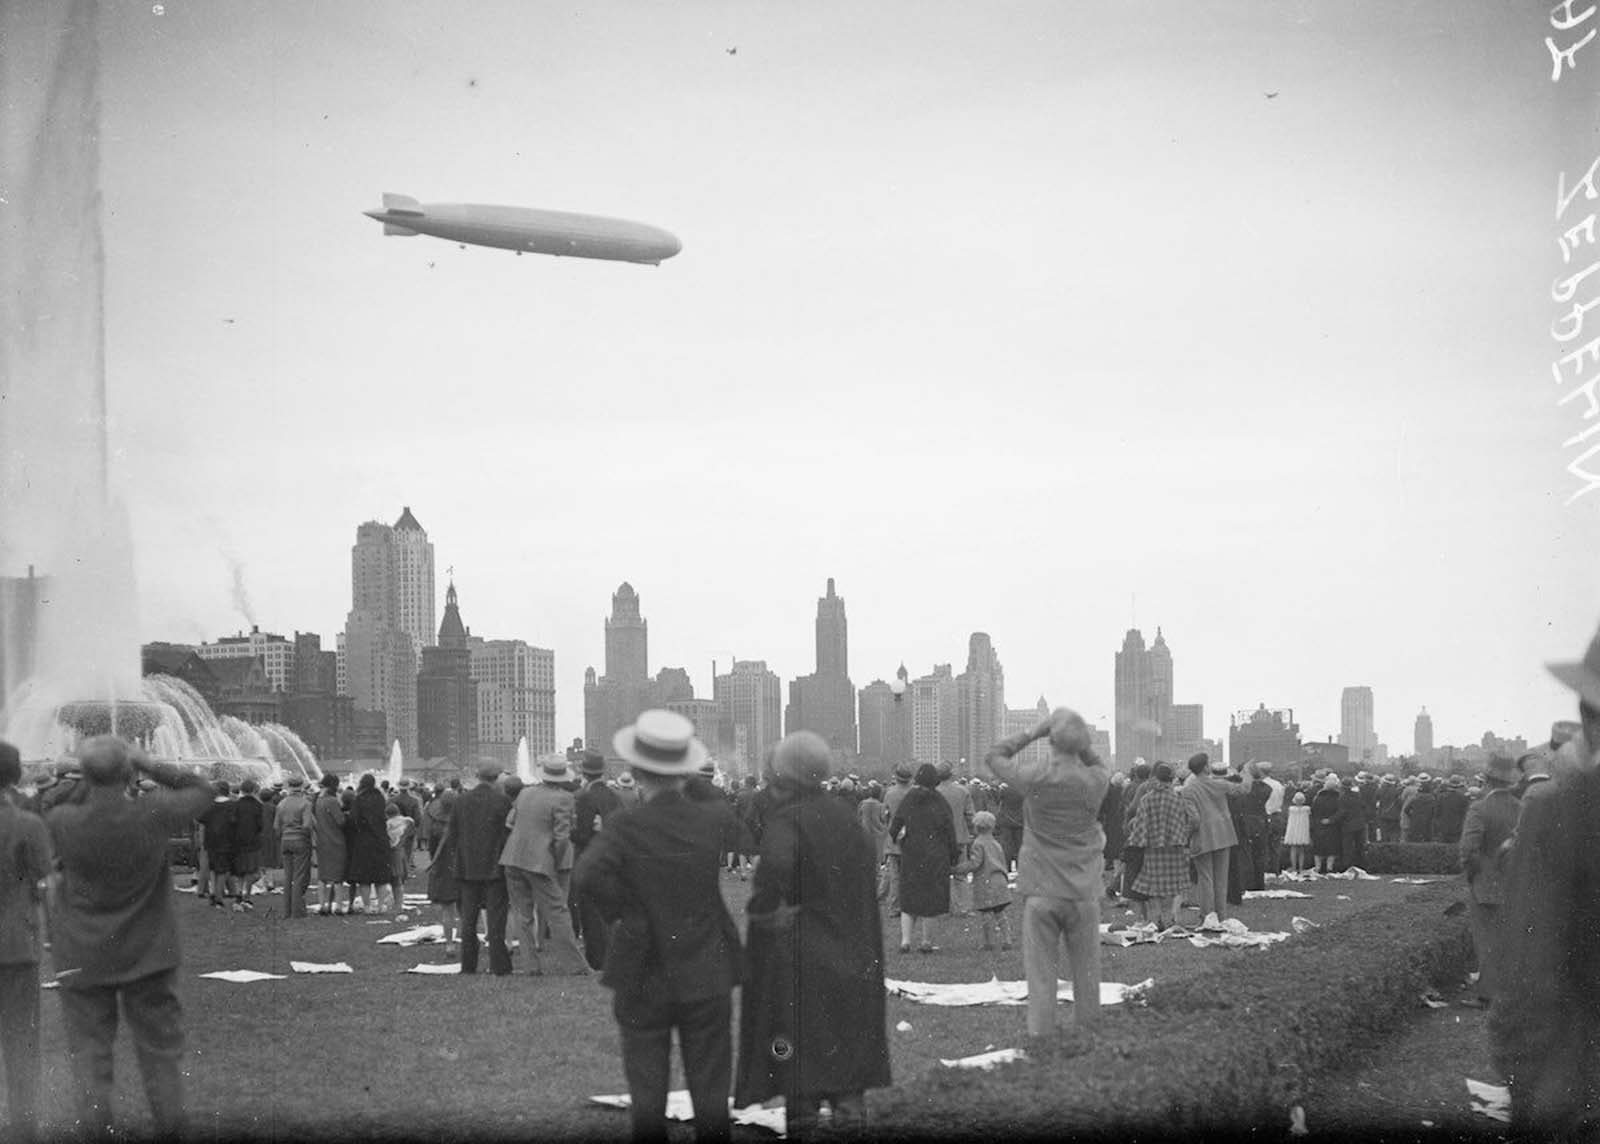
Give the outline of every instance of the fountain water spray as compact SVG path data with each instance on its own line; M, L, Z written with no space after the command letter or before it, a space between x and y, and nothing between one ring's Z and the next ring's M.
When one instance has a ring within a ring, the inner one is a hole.
M524 736L519 739L516 755L516 773L519 779L525 784L530 784L534 782L533 767L528 745L527 738Z
M398 786L403 776L403 757L401 747L398 738L392 744L386 776L392 789Z

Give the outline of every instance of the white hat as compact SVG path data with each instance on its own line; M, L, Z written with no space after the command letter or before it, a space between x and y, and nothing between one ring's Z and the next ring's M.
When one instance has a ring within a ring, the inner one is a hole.
M554 783L570 781L573 777L569 761L564 753L551 753L539 757L539 770L536 776L539 782Z
M667 710L655 709L641 713L636 723L617 732L613 739L614 751L631 766L650 773L668 776L695 774L708 756L707 748L695 737L693 723L684 716Z

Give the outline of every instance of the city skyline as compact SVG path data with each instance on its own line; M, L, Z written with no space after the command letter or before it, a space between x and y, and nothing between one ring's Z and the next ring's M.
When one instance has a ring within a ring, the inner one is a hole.
M695 685L695 672L683 667L664 668L655 678L648 674L648 619L641 612L639 592L626 580L611 595L612 611L603 624L603 662L612 662L641 693L631 702L634 708L655 700L666 706L678 703L686 714L700 711L705 704L713 702L717 676L708 671L706 688ZM916 683L923 682L924 701L948 704L948 711L939 710L940 726L924 735L922 753L934 752L953 761L969 755L968 702L962 681L968 672L957 674L948 662L932 664L931 675L909 676L904 701L907 711L917 710ZM1324 722L1311 722L1304 739L1344 743L1347 726L1365 727L1377 747L1377 736L1372 732L1373 688L1342 686L1337 701L1326 704L1331 713ZM829 662L847 665L848 656L843 597L836 594L834 577L827 578L826 595L818 599L813 631L813 653L820 663L826 654ZM1209 736L1203 735L1203 704L1173 704L1166 690L1169 734L1177 753L1185 755L1201 749L1217 750L1226 740L1217 726ZM588 720L588 705L581 697L574 708L564 710L558 699L551 731L542 731L537 737L552 744L587 737L584 728ZM271 647L284 641L282 636L256 628L251 633L239 632L192 645L206 659L220 651L254 644ZM1502 730L1539 742L1545 730L1538 726L1501 728L1465 726L1439 739L1440 745L1470 746L1478 743L1485 733L1499 734ZM991 664L998 678L1005 677L988 633L971 632L966 640L969 673L975 663ZM1141 649L1147 657L1160 646L1160 661L1151 673L1167 690L1172 687L1173 664L1163 628L1157 628L1157 644ZM1107 716L1092 714L1089 706L1062 701L1051 706L1075 706L1088 720L1112 738L1113 749L1119 765L1126 765ZM1002 682L994 728L1017 724L1017 710L1006 708ZM789 685L814 673L795 675L772 669L766 659L759 660L763 672L769 671L781 682L785 695ZM663 676L682 673L683 683L696 697L665 694L675 688L664 684ZM852 722L872 682L853 689ZM1127 630L1118 658L1129 649L1129 640L1139 634L1136 628ZM874 681L892 680L904 664L895 671L873 674ZM1288 704L1296 713L1321 706ZM456 590L453 577L447 590L447 608ZM729 657L726 662L745 664L747 657ZM1337 733L1321 733L1324 726L1341 728ZM532 648L537 653L550 657L550 652ZM1411 743L1410 734L1396 741ZM1391 750L1390 754L1409 754L1413 752ZM1418 718L1427 720L1431 730L1431 718L1425 714ZM473 644L481 646L483 641L473 636ZM1236 703L1231 709L1249 711ZM609 731L595 741L608 739ZM521 639L503 642L527 643ZM910 733L915 745L915 730Z
M686 666L705 695L710 661L760 656L788 680L807 672L815 587L831 575L849 588L854 679L961 663L972 630L990 633L1016 694L1071 704L1104 727L1114 707L1104 660L1126 629L1159 620L1183 657L1178 697L1206 708L1213 738L1226 711L1292 703L1317 738L1338 732L1338 693L1354 679L1375 689L1378 738L1405 744L1412 713L1427 704L1443 740L1537 733L1573 705L1542 664L1578 655L1600 618L1588 557L1600 548L1600 496L1573 504L1561 442L1582 425L1550 379L1551 279L1562 267L1549 216L1563 119L1537 22L1488 0L1353 7L1232 0L1163 12L1022 1L996 22L955 1L788 8L685 1L668 9L479 3L459 22L423 6L384 6L383 20L344 6L103 5L97 198L104 204L106 403L110 485L129 513L139 640L195 642L241 627L340 631L350 523L414 504L481 627L556 649L561 737L575 735L583 665L601 662L596 602L626 578L646 592L657 619L652 660ZM658 269L382 239L363 212L383 190L647 218L681 237L684 251ZM53 569L8 517L0 539L0 576ZM1470 545L1487 534L1516 561L1474 560ZM729 57L707 29L742 45Z

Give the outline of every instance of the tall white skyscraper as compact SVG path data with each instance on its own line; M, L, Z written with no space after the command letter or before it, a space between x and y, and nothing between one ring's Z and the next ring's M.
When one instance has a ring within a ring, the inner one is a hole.
M389 739L398 741L405 756L417 756L417 679L422 648L436 642L433 546L407 506L393 527L372 520L359 526L352 552L352 608L348 616L344 636L345 681L357 709L384 712Z
M1366 686L1345 687L1341 695L1341 731L1339 742L1348 749L1350 762L1357 764L1369 763L1377 743L1374 727L1374 705L1372 689Z

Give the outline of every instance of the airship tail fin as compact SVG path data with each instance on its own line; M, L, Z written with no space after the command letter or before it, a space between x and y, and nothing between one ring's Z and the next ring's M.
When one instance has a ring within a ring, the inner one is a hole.
M418 232L409 228L391 223L385 222L383 229L383 234L387 236L396 236L409 237L416 236Z
M382 198L383 208L385 212L393 214L413 214L419 216L423 214L418 201L410 196L388 193L383 193Z

